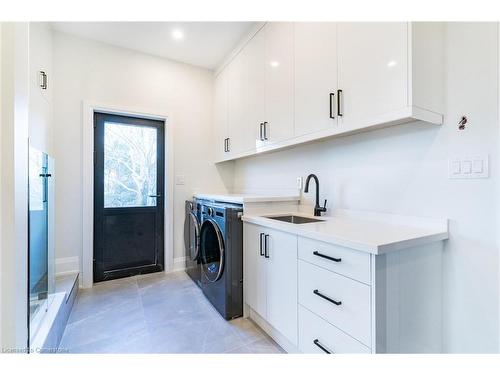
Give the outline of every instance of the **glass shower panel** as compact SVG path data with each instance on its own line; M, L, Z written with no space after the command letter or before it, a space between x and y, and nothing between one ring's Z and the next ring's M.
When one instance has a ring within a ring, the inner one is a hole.
M49 160L48 155L30 146L29 153L29 254L28 258L29 266L29 325L30 341L36 334L45 316L53 297L55 284L53 241L49 234L54 226L50 225L49 231L49 219L53 221L51 208L53 199L49 199L53 191L50 167L53 162Z

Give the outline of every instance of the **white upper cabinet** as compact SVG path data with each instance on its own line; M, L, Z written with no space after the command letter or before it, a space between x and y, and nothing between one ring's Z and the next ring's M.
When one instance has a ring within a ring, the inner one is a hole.
M337 71L337 23L328 22L324 23L318 22L300 22L295 24L294 30L295 46L294 50L295 68L295 137L327 129L331 129L337 125L336 98L338 86Z
M249 117L251 112L248 99L249 97L248 88L249 54L246 49L233 60L228 69L228 113L229 135L229 153L234 155L255 148L255 129Z
M215 79L214 94L214 116L216 155L216 160L223 160L229 157L227 149L227 139L229 138L228 121L228 104L227 77L228 71L224 70L219 73Z
M264 96L265 90L265 37L264 33L257 33L250 41L242 53L246 54L246 58L248 62L248 67L246 81L247 95L247 101L246 105L248 110L247 113L248 125L252 130L248 136L249 140L252 144L250 149L254 149L262 144L263 128L263 124L265 120L265 100Z
M263 31L265 38L265 90L264 94L265 100L265 124L264 128L266 141L272 143L287 139L293 136L293 76L294 72L293 65L293 23L269 23L264 27Z
M408 23L370 23L360 22L358 23L338 23L339 86L340 104L338 111L342 127L346 128L363 126L386 117L390 117L396 112L407 107L408 89Z
M339 120L339 129L341 133L364 131L380 127L420 120L430 123L441 124L443 120L443 54L443 23L358 23L338 23L338 87L340 91Z
M224 70L228 72L228 127L229 149L219 161L238 158L291 146L324 138L345 135L420 120L429 124L443 124L443 24L430 22L418 23L268 23L262 27Z

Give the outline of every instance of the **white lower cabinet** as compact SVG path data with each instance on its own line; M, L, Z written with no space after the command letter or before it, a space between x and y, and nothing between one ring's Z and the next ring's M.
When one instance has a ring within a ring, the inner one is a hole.
M265 228L259 226L248 224L244 224L244 299L247 304L260 315L265 318L267 314L267 268L266 270L267 260L264 256L263 245L263 236Z
M304 353L323 354L365 353L371 353L371 349L327 322L299 304L299 350Z
M250 317L258 315L256 322L286 350L311 353L442 353L442 277L441 273L443 241L395 251L386 254L376 255L245 222L244 227L244 297L246 305L251 308Z
M371 290L370 286L364 284L335 273L300 260L299 261L299 288L298 295L299 303L315 313L322 318L338 327L355 338L367 345L371 345Z
M297 236L276 230L249 224L244 224L244 287L245 303L249 306L263 318L291 343L297 346Z

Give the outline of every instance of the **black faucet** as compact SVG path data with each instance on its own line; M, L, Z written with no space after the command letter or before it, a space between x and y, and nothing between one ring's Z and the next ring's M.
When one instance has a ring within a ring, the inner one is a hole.
M309 183L311 178L315 179L316 186L316 200L314 210L314 216L321 216L321 212L326 212L326 205L327 201L325 198L324 206L320 208L319 201L319 181L316 175L315 174L311 174L307 177L304 192L308 194L309 188Z

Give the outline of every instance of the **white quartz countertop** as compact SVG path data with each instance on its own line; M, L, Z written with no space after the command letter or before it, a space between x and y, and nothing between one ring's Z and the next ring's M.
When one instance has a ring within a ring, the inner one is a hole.
M241 218L244 222L256 224L313 239L378 255L411 247L424 245L433 242L444 240L448 238L448 221L444 219L432 219L385 214L369 213L364 214L360 211L349 211L343 210L335 213L330 217L321 217L321 222L301 224L294 224L271 219L270 216L295 215L315 218L314 216L296 212L294 213L288 212L259 215L245 215Z
M205 199L214 201L243 204L246 203L269 202L299 201L300 199L299 195L289 195L257 194L213 194L197 193L192 196L198 199Z

